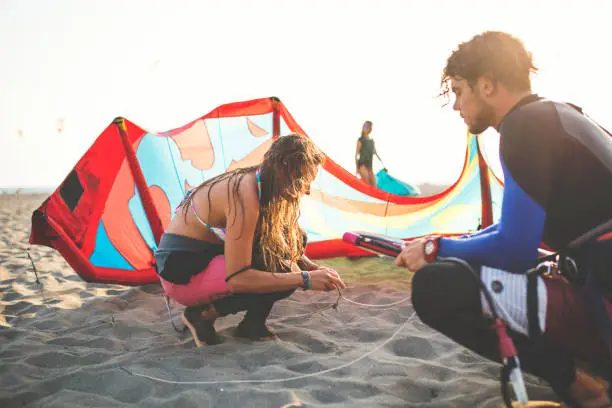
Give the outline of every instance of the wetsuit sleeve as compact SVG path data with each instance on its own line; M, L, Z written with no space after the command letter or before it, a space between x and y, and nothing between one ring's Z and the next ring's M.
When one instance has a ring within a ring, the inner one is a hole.
M478 233L468 237L455 239L449 238L441 238L439 257L457 257L476 264L482 264L518 273L522 273L534 265L541 240L546 216L544 210L528 195L517 184L502 161L505 184L500 222Z
M485 234L495 231L498 229L498 224L493 224L483 229L478 231L470 234L468 234L461 236L462 239L466 238L479 236Z
M559 117L553 103L546 101L534 101L526 104L509 113L500 126L500 159L504 175L504 190L501 217L497 228L483 234L463 239L443 239L440 243L440 255L457 257L473 263L486 265L522 274L536 263L537 250L543 240L547 221L547 213L552 206L560 163L563 163L560 139Z

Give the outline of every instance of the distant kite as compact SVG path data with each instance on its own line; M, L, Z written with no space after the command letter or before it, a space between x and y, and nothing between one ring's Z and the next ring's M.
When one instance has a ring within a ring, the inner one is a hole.
M64 119L62 118L58 118L56 122L57 130L57 132L61 134L63 130L64 126Z

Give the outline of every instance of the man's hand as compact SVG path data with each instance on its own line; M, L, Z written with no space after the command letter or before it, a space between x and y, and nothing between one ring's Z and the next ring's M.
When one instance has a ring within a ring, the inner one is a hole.
M395 260L395 266L405 267L412 271L417 271L427 264L425 258L424 245L426 241L426 238L420 238L410 242L410 243L406 245L402 251Z

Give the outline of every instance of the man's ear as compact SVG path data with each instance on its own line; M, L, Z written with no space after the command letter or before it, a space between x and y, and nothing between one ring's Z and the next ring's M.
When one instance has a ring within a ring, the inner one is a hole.
M488 75L483 75L483 76L479 78L479 87L482 94L488 97L490 97L494 95L497 90L497 82L494 80Z

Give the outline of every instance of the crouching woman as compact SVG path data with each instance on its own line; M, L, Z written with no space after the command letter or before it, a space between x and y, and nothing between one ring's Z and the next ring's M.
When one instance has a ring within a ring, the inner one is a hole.
M265 322L275 302L290 295L298 288L326 291L346 287L336 271L313 263L304 254L306 236L298 226L299 204L302 197L310 192L310 185L316 176L324 157L308 138L298 135L287 135L274 141L260 165L231 171L208 180L186 194L161 239L155 258L162 285L167 295L186 307L182 318L198 346L218 344L221 340L214 328L215 318L246 310L246 315L237 328L236 335L254 340L268 340L276 337L266 326Z

